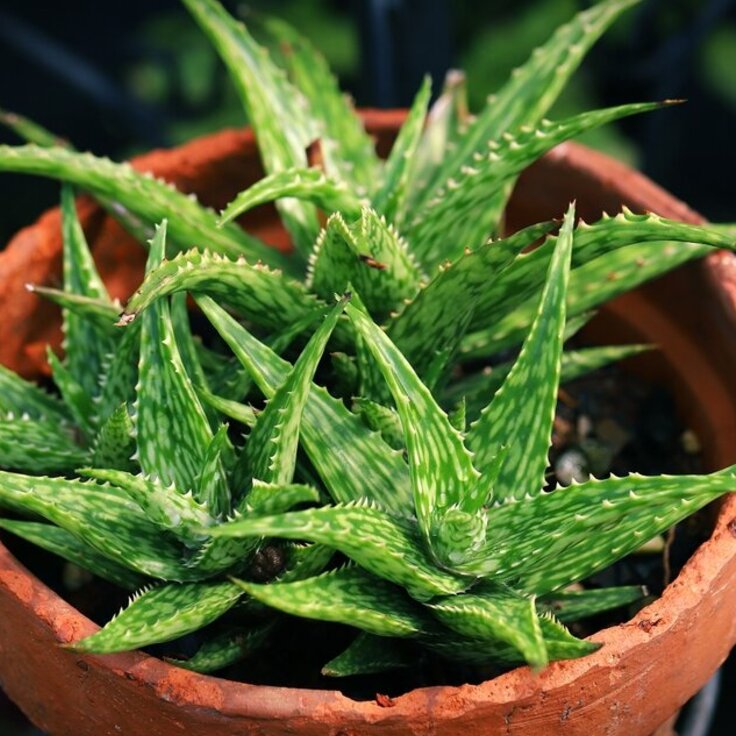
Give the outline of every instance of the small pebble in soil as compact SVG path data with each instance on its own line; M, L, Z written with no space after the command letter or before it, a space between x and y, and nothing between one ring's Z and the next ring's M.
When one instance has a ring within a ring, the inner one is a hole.
M555 474L559 483L564 486L568 486L574 482L583 482L589 479L588 461L584 453L578 448L573 447L566 450L560 454L555 463L554 468Z

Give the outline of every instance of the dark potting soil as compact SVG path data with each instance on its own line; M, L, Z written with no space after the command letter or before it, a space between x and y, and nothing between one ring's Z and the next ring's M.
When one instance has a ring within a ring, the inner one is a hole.
M567 384L560 391L551 452L549 486L615 473L674 474L702 472L698 437L678 419L672 398L667 392L613 366ZM345 649L355 636L354 628L285 617L268 646L250 658L217 673L221 677L257 684L341 690L345 695L358 699L375 699L377 692L389 698L418 687L479 682L501 672L494 668L482 669L454 664L426 654L410 642L401 642L414 663L411 668L376 675L335 679L320 675L321 666ZM646 586L651 595L658 595L709 533L711 516L705 511L683 522L661 539L585 581L584 588L634 584ZM102 625L125 604L128 594L6 533L2 541L36 575L92 620ZM581 636L629 619L649 598L638 603L572 626L574 632ZM186 658L195 652L202 638L197 634L180 640L148 649L154 655ZM233 611L211 628L213 632L238 616Z

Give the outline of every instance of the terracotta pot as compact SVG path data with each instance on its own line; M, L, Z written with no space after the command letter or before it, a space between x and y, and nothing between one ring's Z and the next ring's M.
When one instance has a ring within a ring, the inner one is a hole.
M537 676L524 667L477 686L420 688L394 700L390 706L350 700L339 693L256 686L193 674L141 653L106 656L79 656L56 646L92 633L97 627L42 584L0 546L0 684L38 726L52 734L86 736L125 734L154 736L187 735L299 734L318 736L354 736L361 734L467 735L484 733L646 736L668 720L723 661L736 639L736 496L722 502L714 531L660 598L626 624L602 631L592 637L605 645L596 653L583 659L554 664ZM647 340L661 345L660 355L636 362L635 367L662 380L675 391L684 417L702 439L707 465L714 468L734 461L736 452L736 336L735 328L736 270L732 257L717 253L611 304L595 329L607 339ZM640 175L598 153L570 143L556 150L522 176L508 215L513 226L561 213L572 197L585 217L594 220L603 209L615 211L622 204L693 222L702 218ZM60 245L58 212L51 212L17 235L0 259L0 348L2 361L32 376L42 372L41 344L58 339L50 309L22 289L25 281L58 282ZM136 160L135 165L175 181L183 189L196 191L207 204L220 206L259 175L253 137L249 132L226 131L169 151L155 152ZM142 258L139 250L90 201L84 200L80 212L102 271L117 296L124 297L138 282ZM400 113L365 114L381 145L394 135ZM283 244L271 211L263 209L249 223L265 237Z

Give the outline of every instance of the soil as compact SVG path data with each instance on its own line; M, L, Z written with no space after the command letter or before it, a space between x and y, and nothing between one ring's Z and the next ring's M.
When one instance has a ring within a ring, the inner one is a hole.
M680 474L701 472L698 437L678 419L671 396L665 391L613 365L566 384L560 391L551 452L549 487L568 484L572 476L581 481L590 473L603 478L609 473ZM443 684L478 683L501 671L463 666L446 662L417 649L410 641L404 644L416 657L416 667L385 674L335 679L320 675L321 666L345 648L356 634L353 628L292 618L279 632L266 652L217 673L226 678L258 684L338 690L355 699L374 699L377 693L394 697L415 688ZM639 584L645 585L651 595L659 595L711 530L707 512L689 518L644 552L632 555L582 583L586 587ZM124 605L128 594L6 533L2 541L37 576L100 626ZM629 619L646 601L573 625L573 630L579 637ZM186 658L199 648L200 636L194 635L166 644L148 648L153 655ZM234 616L231 612L216 628Z

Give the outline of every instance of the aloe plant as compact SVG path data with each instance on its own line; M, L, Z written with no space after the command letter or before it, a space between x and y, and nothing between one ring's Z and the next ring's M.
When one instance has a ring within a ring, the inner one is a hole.
M551 37L474 119L468 116L456 74L428 113L431 83L424 81L386 162L379 159L354 110L315 49L294 30L269 19L264 29L282 45L283 70L215 0L183 0L230 70L259 143L266 176L236 197L218 217L168 186L120 164L76 152L32 125L14 125L28 145L0 147L0 168L61 178L65 289L31 287L63 308L64 356L48 355L56 390L51 393L0 368L0 505L12 513L0 526L136 593L124 610L97 633L69 646L79 651L107 653L164 642L203 628L201 650L181 665L202 671L219 669L266 646L292 616L346 624L361 632L347 650L324 665L324 674L341 676L407 666L417 647L440 657L486 667L584 656L599 645L574 637L565 624L642 598L641 589L568 590L735 486L736 466L703 476L612 477L545 492L550 437L560 383L649 346L613 346L566 351L563 344L602 302L712 248L733 247L729 230L688 225L628 211L592 223L576 222L574 204L560 222L543 222L501 238L503 209L510 189L522 169L557 144L596 126L662 105L633 104L550 122L542 118L594 40L635 0L606 0L580 14ZM90 192L139 235L152 228L145 279L121 312L98 276L75 211L73 184ZM276 202L295 249L291 257L280 256L230 221L264 202ZM194 335L185 303L190 294L213 329ZM320 140L322 166L308 167L306 147Z

